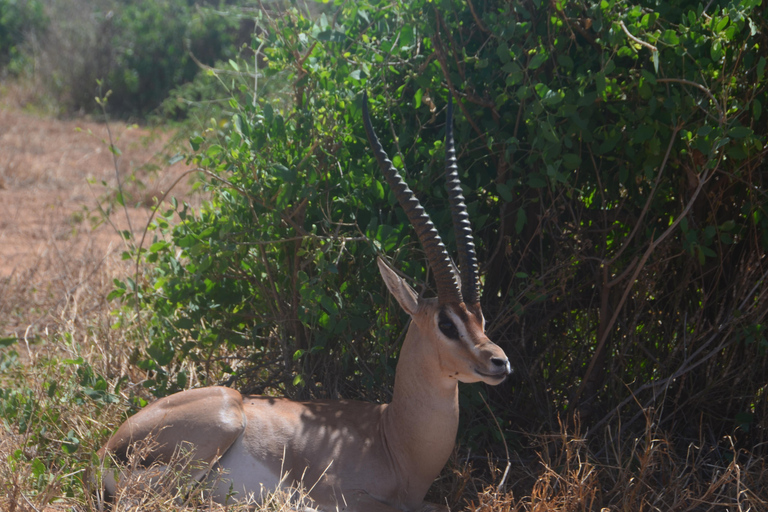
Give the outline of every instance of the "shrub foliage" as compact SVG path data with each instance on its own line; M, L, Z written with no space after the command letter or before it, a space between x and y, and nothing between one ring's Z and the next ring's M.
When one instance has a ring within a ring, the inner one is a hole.
M22 53L21 48L28 38L37 34L47 23L42 1L36 0L0 0L0 71L6 67L13 69L17 66Z
M680 441L699 435L699 420L711 426L713 444L726 434L755 447L765 437L767 360L765 331L768 215L765 191L766 13L761 1L668 2L603 0L599 2L455 0L386 3L338 2L328 14L311 19L298 9L260 20L264 79L283 83L282 90L252 103L246 79L219 78L233 87L228 117L213 122L191 140L190 161L204 173L211 199L199 212L182 205L156 216L150 241L139 250L144 275L119 283L113 295L124 298L126 311L136 311L149 349L142 362L158 395L183 386L190 371L260 392L276 390L295 396L387 397L380 384L391 380L398 339L406 320L386 294L373 262L382 253L417 282L429 281L422 253L410 227L380 177L363 137L360 109L361 91L369 90L377 132L451 246L450 221L442 178L444 110L449 94L458 102L456 125L458 156L484 277L483 304L490 334L514 361L517 376L493 391L466 386L463 399L477 403L477 393L490 394L490 406L505 428L554 428L557 417L578 415L586 428L641 429L644 410L658 410L662 429L678 432ZM496 430L466 417L468 435L477 443ZM252 55L231 64L231 73L253 73Z
M116 116L147 116L155 111L174 88L191 81L198 73L200 64L206 65L235 56L239 45L249 41L253 23L250 19L226 16L227 2L175 0L144 1L86 0L1 0L0 5L0 70L22 75L26 71L38 80L44 93L55 98L62 111L68 113L79 111L89 113L99 110L94 98L101 93L97 80L103 84L103 90L112 90L111 113Z

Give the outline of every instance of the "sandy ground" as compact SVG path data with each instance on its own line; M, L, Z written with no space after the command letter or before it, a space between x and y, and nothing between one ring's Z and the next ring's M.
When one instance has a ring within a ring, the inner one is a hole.
M64 316L81 317L83 301L78 302L78 296L90 294L92 304L109 293L113 276L126 275L127 264L119 257L126 247L119 231L130 230L138 240L147 223L155 197L160 197L187 169L184 160L169 166L161 155L176 152L170 148L171 133L112 122L109 126L115 145L120 151L117 166L124 191L131 197L129 204L137 205L124 209L108 199L116 197L117 175L106 124L83 119L62 121L33 115L0 103L0 336L20 336L35 332L42 333L66 320ZM185 178L170 194L182 200L189 200L190 182ZM111 203L116 207L105 223L98 206L106 208Z
M104 254L123 249L121 237L112 226L105 223L97 226L99 200L106 205L105 199L116 190L117 181L113 156L108 145L109 138L106 124L83 120L65 121L45 119L16 111L0 110L0 278L19 273L40 262L45 253L73 243L84 249L89 247ZM132 193L134 201L151 202L151 197L165 190L184 169L183 162L151 173L141 170L149 166L162 165L156 156L168 142L170 135L119 123L109 123L113 138L121 153L118 159L118 169L126 190ZM145 207L127 209L131 229L136 233L145 226L150 210ZM119 229L128 229L129 223L125 212L118 209L110 217ZM129 178L136 169L145 185L140 186ZM66 255L62 254L61 264L66 266Z

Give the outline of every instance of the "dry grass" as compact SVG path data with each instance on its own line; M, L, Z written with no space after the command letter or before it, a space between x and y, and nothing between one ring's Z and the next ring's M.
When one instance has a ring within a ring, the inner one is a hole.
M634 439L626 446L614 439L608 439L596 455L578 428L571 434L563 424L558 434L531 436L531 447L537 454L536 464L518 466L513 472L518 480L512 488L501 489L496 485L487 486L476 499L469 499L466 510L486 510L496 512L629 512L654 511L665 512L741 511L768 511L768 470L765 460L734 450L732 458L713 456L713 450L703 442L689 444L682 454L674 449L668 437L657 431L654 422L648 421L643 438Z
M308 496L304 487L292 488L286 487L259 497L253 496L242 498L225 506L214 502L210 492L227 475L213 464L204 464L194 459L194 446L180 446L167 465L153 464L147 467L142 463L155 447L153 440L149 439L135 444L128 456L128 461L126 465L101 468L101 472L112 471L120 474L117 491L110 501L112 508L115 512L136 510L161 512L172 510L204 510L236 512L257 510L263 512L287 512L295 510L312 510L312 501ZM98 491L93 494L94 498L93 509L104 508L103 498ZM190 476L194 474L206 474L208 479L203 483Z

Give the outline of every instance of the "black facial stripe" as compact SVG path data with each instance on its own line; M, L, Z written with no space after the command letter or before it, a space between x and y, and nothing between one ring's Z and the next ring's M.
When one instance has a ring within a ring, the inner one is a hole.
M458 341L460 338L459 332L454 322L445 312L441 310L438 316L438 326L440 330L447 338Z

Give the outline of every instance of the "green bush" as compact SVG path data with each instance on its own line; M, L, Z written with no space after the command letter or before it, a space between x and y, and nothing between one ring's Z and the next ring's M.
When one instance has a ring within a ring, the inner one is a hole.
M452 246L443 180L443 110L450 93L457 99L457 152L485 281L482 300L490 334L514 361L518 377L493 390L464 386L464 401L478 403L477 392L490 393L490 406L504 427L555 427L558 414L578 414L586 425L636 428L644 407L663 408L665 425L686 436L685 418L694 416L709 423L718 436L736 433L746 441L768 417L763 392L766 369L764 254L768 241L765 189L766 19L762 2L712 2L705 11L699 3L453 2L366 3L338 4L334 13L312 21L293 9L266 30L267 78L278 75L290 88L286 95L230 102L233 114L223 128L216 120L192 140L191 162L205 172L211 200L197 213L182 205L157 217L152 241L140 251L146 273L137 281L120 282L113 296L123 296L129 312L137 305L149 347L143 364L158 395L183 386L190 367L216 381L226 378L249 390L279 389L295 396L384 396L380 384L389 381L405 319L387 297L372 261L381 251L418 282L428 277L410 226L382 184L361 133L360 94L366 88L372 96L374 120L387 148ZM473 430L478 437L495 435L487 425Z
M233 57L237 51L239 22L235 19L221 15L210 9L201 8L185 0L131 1L118 10L118 14L111 20L113 35L110 43L114 52L114 60L105 77L105 85L114 92L109 105L118 113L141 114L145 115L158 107L173 88L191 81L200 70L196 61L210 65L219 59Z
M228 59L237 55L239 45L249 40L253 21L221 14L232 8L225 2L204 2L200 4L179 0L117 2L113 0L53 0L45 4L45 17L53 21L35 33L35 40L26 45L28 60L34 61L34 70L30 70L47 94L55 98L64 112L92 112L98 110L95 97L111 89L110 113L115 116L145 118L155 111L168 96L171 90L194 79L201 65L211 65L222 59Z
M39 36L49 22L44 12L43 3L39 0L0 0L0 72L7 69L13 72L17 72L20 65L23 53L21 49L23 43L31 37Z

